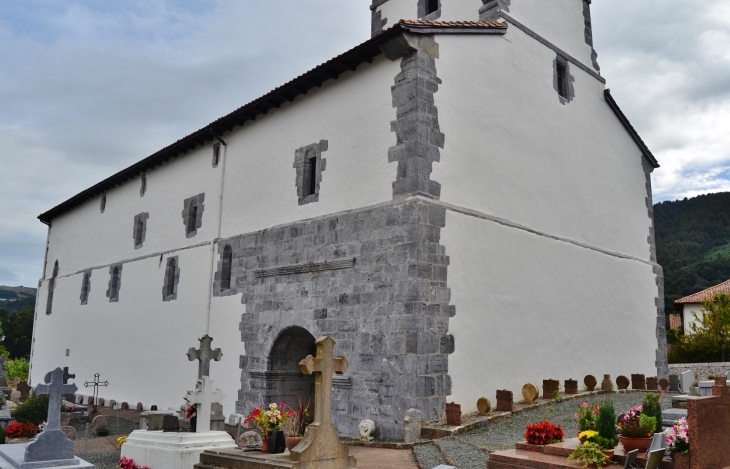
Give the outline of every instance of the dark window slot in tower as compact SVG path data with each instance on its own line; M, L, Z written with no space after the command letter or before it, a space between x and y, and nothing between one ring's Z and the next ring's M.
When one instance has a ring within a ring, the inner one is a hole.
M216 143L213 147L213 167L217 167L219 163L220 159L220 143Z
M198 210L197 202L192 201L189 208L188 217L187 230L187 234L190 234L196 231L197 218Z
M426 13L427 15L437 11L439 8L439 0L428 0L427 3L427 11Z
M176 264L176 260L173 258L168 261L166 276L167 276L166 283L166 292L165 292L168 297L174 295L175 291L174 292L175 282Z
M229 290L231 285L232 267L232 249L230 245L226 245L223 252L222 266L221 281L221 290Z
M110 293L109 296L110 300L118 300L119 291L119 287L120 273L118 267L114 267L112 273L110 289Z
M309 195L315 194L316 192L317 166L317 161L316 157L314 157L309 159Z
M557 80L558 92L561 97L567 98L566 87L566 68L564 64L557 62L556 66L557 72Z

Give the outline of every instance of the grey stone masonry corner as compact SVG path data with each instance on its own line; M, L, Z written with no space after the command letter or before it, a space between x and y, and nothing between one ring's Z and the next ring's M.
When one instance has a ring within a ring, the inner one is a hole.
M441 16L442 10L442 0L438 0L438 8L434 11L428 14L428 8L429 0L418 0L418 18L423 20L432 21L438 20Z
M91 286L91 277L93 270L90 270L83 272L81 293L80 297L81 305L87 305L88 301L88 297L90 292Z
M383 32L383 28L387 23L387 18L382 18L382 12L374 8L371 12L371 37L374 37L378 35Z
M553 86L558 95L561 104L566 104L572 101L575 97L574 83L575 79L570 72L570 63L568 59L560 55L557 55L554 64ZM559 69L562 65L564 72L564 76L560 78Z
M177 298L178 286L180 275L179 256L172 256L167 259L167 263L165 271L164 282L162 292L163 301L167 302L176 300Z
M583 0L583 12L585 27L585 40L587 45L591 46L592 52L591 57L593 66L596 71L600 71L600 67L597 61L598 54L594 47L592 30L591 7L591 0Z
M482 0L483 4L479 11L479 17L480 21L491 21L500 18L502 11L509 12L509 8L511 4L511 0Z
M184 207L182 213L181 213L186 232L186 237L191 238L197 235L197 230L202 227L204 207L205 193L202 193L184 200ZM198 209L193 210L194 206Z
M108 288L106 292L106 296L110 302L119 302L119 294L121 289L121 285L122 273L123 264L111 265L109 269L110 278Z
M669 374L666 329L666 313L664 307L664 279L663 268L657 264L653 267L653 271L656 277L657 293L655 300L657 314L656 319L657 323L656 330L657 345L656 358L657 376L660 378L668 378ZM647 239L649 250L650 260L656 263L657 259L653 202L651 182L651 174L654 168L649 161L644 155L639 155L645 175L645 179L646 195L645 200L649 222L649 231Z
M401 58L401 72L395 77L395 85L391 88L393 105L396 110L396 120L391 123L391 129L396 135L396 145L389 149L389 162L398 162L396 181L393 184L393 195L395 199L418 195L438 200L440 196L441 188L440 184L430 179L433 163L440 161L440 149L444 149L445 137L439 128L438 111L433 97L442 81L437 77L436 62L438 55L438 45L431 36L419 37L417 40L404 34L401 39L404 44L394 44L399 47L393 49L408 52Z
M133 225L133 232L134 248L138 249L142 248L146 237L147 221L149 218L149 213L146 212L135 215Z
M319 142L304 146L296 150L293 166L296 171L295 180L295 185L297 189L298 201L299 205L302 205L319 201L319 194L322 178L322 174L326 169L326 159L322 158L322 153L328 150L328 140L320 140ZM314 178L315 186L311 187L312 178Z
M236 246L235 241L228 240L224 240L218 243L218 259L216 271L214 275L213 295L217 297L234 296L238 294L237 283L237 279L244 275L244 267L236 262L236 256L234 246ZM224 258L224 254L226 247L230 247L233 252L231 259L231 265L227 266ZM230 274L228 288L223 288L222 277L228 273Z
M419 409L425 422L440 420L445 414L446 397L451 394L451 379L448 373L448 357L454 350L454 340L448 333L449 320L455 313L447 283L448 256L440 241L440 233L445 224L445 209L423 199L393 200L382 205L285 225L221 241L221 245L232 245L236 287L246 307L240 323L241 338L246 345L245 354L239 358L243 375L235 412L245 415L263 402L275 402L281 380L299 378L298 368L287 368L276 348L283 338L292 349L292 331L301 331L312 340L327 334L336 341L335 354L345 356L350 365L348 371L334 383L333 420L342 435L357 437L359 421L371 418L376 424L378 439L402 440L404 436L404 417L409 409ZM309 272L286 270L279 275L257 276L256 272L292 265L332 263L355 259L349 267ZM304 342L303 354L311 353Z

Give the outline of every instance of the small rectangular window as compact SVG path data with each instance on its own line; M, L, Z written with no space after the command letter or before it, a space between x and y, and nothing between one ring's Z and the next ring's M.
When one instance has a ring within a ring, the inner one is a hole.
M213 147L213 167L217 167L219 163L220 159L220 143L216 143Z
M566 87L566 68L563 63L557 62L556 66L557 74L557 80L558 92L561 97L567 98Z
M439 0L427 0L427 11L426 13L427 15L437 11L439 8Z
M309 158L309 193L308 195L316 194L317 165L317 161L316 157Z

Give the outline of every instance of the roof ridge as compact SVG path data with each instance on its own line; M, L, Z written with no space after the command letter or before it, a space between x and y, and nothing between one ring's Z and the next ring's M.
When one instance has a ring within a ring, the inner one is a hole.
M674 301L675 304L700 303L703 300L697 301L687 301L693 299L698 299L702 294L712 292L710 291L725 290L721 287L728 286L728 292L730 292L730 279L696 293L689 295ZM725 293L725 291L721 291L717 293Z

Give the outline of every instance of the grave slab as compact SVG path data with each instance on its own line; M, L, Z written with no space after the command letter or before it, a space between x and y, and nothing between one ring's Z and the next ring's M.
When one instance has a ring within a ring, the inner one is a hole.
M45 468L64 469L95 469L94 465L82 459L75 457L71 460L27 462L24 461L26 451L27 443L22 444L10 444L0 445L0 469L41 469Z
M136 430L131 433L122 447L121 455L133 459L137 465L150 467L156 469L170 469L191 468L200 461L201 452L217 450L228 448L235 448L235 443L233 439L227 432L183 433L176 433L157 431Z
M673 425L675 421L679 420L681 418L687 418L687 409L675 409L673 408L662 411L662 423L664 427L669 427Z
M685 393L689 393L695 379L695 375L693 371L690 370L680 373L680 388L681 392Z

